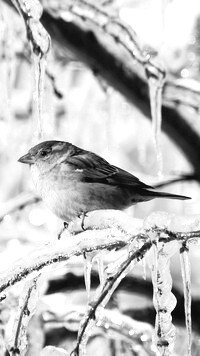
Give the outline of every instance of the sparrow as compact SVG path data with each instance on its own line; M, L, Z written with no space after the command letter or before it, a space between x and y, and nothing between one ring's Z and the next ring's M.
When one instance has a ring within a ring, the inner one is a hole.
M68 142L51 140L42 142L31 148L26 155L22 156L18 161L22 163L29 164L31 168L33 181L38 192L50 210L67 224L76 218L95 210L106 209L111 209L122 210L140 202L144 202L157 198L164 198L186 200L190 197L155 191L154 188L140 181L137 177L122 169L108 163L105 159L94 153L80 148Z

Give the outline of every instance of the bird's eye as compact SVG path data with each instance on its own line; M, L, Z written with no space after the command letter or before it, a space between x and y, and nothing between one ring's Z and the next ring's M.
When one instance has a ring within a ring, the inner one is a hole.
M50 151L45 150L41 150L43 151L40 151L40 156L43 157L47 156L49 152Z

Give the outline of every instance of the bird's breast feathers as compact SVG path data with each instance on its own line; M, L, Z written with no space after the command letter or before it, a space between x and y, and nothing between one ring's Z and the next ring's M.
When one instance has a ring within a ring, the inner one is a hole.
M42 171L35 165L32 166L32 175L34 183L38 192L42 197L49 209L62 219L68 222L82 213L100 209L123 209L139 201L141 197L134 193L134 201L133 196L129 189L115 185L111 185L98 182L86 182L81 180L82 174L82 169L70 170L71 169L64 170L54 167L54 169L47 171Z
M80 214L86 210L85 201L79 191L79 184L78 177L80 172L72 173L70 171L66 172L59 171L55 168L51 171L41 172L40 168L35 165L31 167L33 182L38 192L50 210L54 212L58 216L65 221L69 221Z

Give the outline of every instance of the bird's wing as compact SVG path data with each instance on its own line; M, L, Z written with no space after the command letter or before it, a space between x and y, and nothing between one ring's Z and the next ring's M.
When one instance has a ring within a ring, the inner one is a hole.
M83 150L75 151L75 152L62 163L70 165L72 170L77 170L81 172L81 180L84 182L92 183L92 182L96 183L100 183L112 185L127 186L140 188L153 189L153 188L147 185L142 182L136 177L130 173L115 166L109 164L106 160L99 156L93 153Z

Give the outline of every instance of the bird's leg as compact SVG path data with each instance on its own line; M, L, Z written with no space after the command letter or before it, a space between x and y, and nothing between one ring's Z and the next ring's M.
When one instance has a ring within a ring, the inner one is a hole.
M80 217L82 219L81 223L81 227L83 231L87 231L86 230L84 226L85 217L87 217L87 212L83 212L79 215L79 219Z
M61 230L58 235L58 240L60 240L62 235L66 228L67 229L69 225L67 222L64 222L63 224L63 228Z

